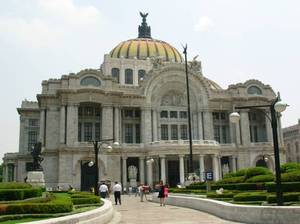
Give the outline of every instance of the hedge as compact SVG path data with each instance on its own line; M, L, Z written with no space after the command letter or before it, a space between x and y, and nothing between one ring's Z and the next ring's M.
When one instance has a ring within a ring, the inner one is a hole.
M99 204L100 202L100 198L96 196L89 196L91 197L79 198L73 198L71 199L74 205L85 204Z
M241 193L234 195L233 200L236 201L266 201L267 197L267 193L263 192L252 192L250 193Z
M244 176L237 176L235 177L225 178L217 182L217 184L224 184L239 183L243 183L245 178Z
M224 192L223 194L211 193L207 193L207 198L233 198L234 194L235 193L229 192Z
M66 198L62 198L58 199L55 199L49 202L43 203L32 203L28 202L24 203L4 204L0 204L0 214L22 214L43 213L62 213L69 212L73 210L73 205L70 199Z
M283 192L300 192L300 182L288 182L284 183L281 183L281 188ZM272 183L274 182L270 183L265 183L265 187L268 192L276 192L276 183Z
M298 192L296 193L287 193L283 194L283 201L286 202L299 201L299 199L300 193ZM277 202L277 198L276 195L269 195L267 198L268 203L275 203Z
M254 176L246 180L247 183L258 183L269 182L274 181L274 176L272 175L257 175L259 176Z
M27 199L25 198L40 197L42 194L42 189L40 188L33 188L31 189L0 189L0 201L5 201L20 200Z
M31 188L33 187L29 184L25 183L9 182L2 182L4 183L0 183L0 189L20 189Z
M281 181L284 182L295 182L300 181L300 170L296 171L294 171L286 173L281 174Z
M227 184L223 184L217 183L219 184L215 184L211 185L211 190L217 190L221 188L229 190L242 190L240 191L249 190L261 190L265 189L264 184L250 183L245 183ZM193 189L204 190L206 189L206 185L202 185L198 186L195 185L191 186L192 185L188 186L187 185L186 189Z
M245 176L245 179L248 179L255 176L262 175L272 175L272 173L269 169L262 167L253 167L255 168L251 168L247 169Z
M300 171L300 165L299 163L291 162L292 163L288 163L281 165L281 173L287 173L295 171Z

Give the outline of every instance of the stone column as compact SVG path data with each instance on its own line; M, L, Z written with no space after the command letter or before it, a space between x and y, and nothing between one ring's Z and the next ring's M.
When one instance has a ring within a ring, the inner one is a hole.
M198 137L201 141L203 138L203 131L202 116L202 112L198 112Z
M204 139L207 140L212 140L214 139L213 130L213 123L212 112L208 111L205 111L203 115L204 117Z
M113 139L113 107L110 105L103 105L102 108L102 132L101 137L103 139Z
M68 113L67 120L67 145L69 146L73 146L76 141L77 143L78 139L78 105L69 105L67 109Z
M197 117L197 113L191 113L192 121L192 134L193 138L191 139L195 140L198 138L197 129L198 131L197 125L198 127L197 123L198 123Z
M60 110L60 131L59 129L60 135L60 144L65 144L65 105L61 105Z
M205 166L204 163L204 155L199 155L199 160L200 174L200 181L202 181L203 183L204 179Z
M140 182L141 184L145 184L145 171L144 166L145 168L145 162L144 164L145 158L143 157L139 157L139 168Z
M153 124L152 122L153 132L153 141L157 141L158 139L158 134L157 129L158 131L157 126L157 111L155 110L152 111L152 117L153 115L152 120Z
M222 179L223 172L222 169L221 156L216 157L218 158L218 162L219 174L219 179Z
M26 128L25 130L26 124L26 120L21 114L20 118L20 122L19 139L19 152L22 152L27 153L29 149L28 148L28 137L27 138L27 142L26 140L26 136L29 136L25 134L27 133L25 133Z
M267 141L269 142L273 142L273 138L272 129L271 122L269 118L271 118L271 116L270 112L266 111L265 119L266 127Z
M160 117L160 113L158 110L156 114L157 114L157 119L158 117L157 122L157 131L158 129L157 136L157 140L160 141L161 139L161 128Z
M240 114L241 120L240 118L241 123L241 127L242 143L244 145L250 145L250 131L249 116L248 111L241 111Z
M45 117L45 111L46 110L42 109L40 111L40 128L39 135L39 139L42 144L43 146L44 144L44 139L45 133L44 133Z
M127 156L123 156L122 159L123 161L122 166L123 164L122 169L123 184L122 182L123 188L126 187L127 190Z
M120 142L120 138L119 131L120 131L119 127L120 123L119 118L119 107L115 107L114 110L114 141L121 143Z
M219 160L217 155L212 155L213 169L213 176L215 181L218 181L219 179L219 163L218 159Z
M122 60L121 58L121 63L119 76L120 84L123 85L125 84L125 70L124 63L124 59Z
M151 120L151 109L149 108L143 108L142 111L142 117L141 115L142 121L141 120L142 126L142 143L147 144L148 144L152 141Z
M234 156L231 156L231 160L233 160L231 162L232 166L231 170L232 172L236 172L237 171L236 167L237 169L236 164L236 156L232 155Z
M152 189L153 183L153 169L152 162L148 162L147 165L147 183Z
M183 185L185 181L184 174L185 173L184 168L184 155L179 155L179 169L180 173L179 171L180 175L180 184Z
M161 166L161 179L165 185L166 182L166 170L165 163L166 165L165 156L161 156L160 158Z

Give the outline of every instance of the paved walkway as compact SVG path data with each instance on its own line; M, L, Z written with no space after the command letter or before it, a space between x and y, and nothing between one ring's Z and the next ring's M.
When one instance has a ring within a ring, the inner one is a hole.
M167 205L161 208L159 204L146 201L142 202L138 201L141 198L132 196L122 195L122 205L115 205L113 200L114 200L112 195L110 198L113 202L114 207L121 215L121 224L178 224L237 224L236 222L232 222L223 220L215 216L202 212L196 210L178 207Z

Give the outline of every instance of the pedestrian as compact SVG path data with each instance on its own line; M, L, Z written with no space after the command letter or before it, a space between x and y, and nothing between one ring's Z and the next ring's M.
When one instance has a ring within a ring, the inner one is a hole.
M120 184L117 182L115 182L115 186L114 184L112 191L113 190L115 202L115 205L117 205L118 201L121 206L121 192L122 188Z
M165 198L164 201L164 205L165 207L165 203L169 193L169 188L168 184L166 184L164 190L164 194Z
M108 195L108 187L107 186L103 181L99 188L99 190L101 198L106 198Z
M160 206L163 206L161 205L165 206L165 200L164 202L165 198L165 185L164 187L163 182L164 181L160 180L159 187L159 191L158 198L160 198Z
M128 188L128 195L130 196L132 193L132 187L130 185Z

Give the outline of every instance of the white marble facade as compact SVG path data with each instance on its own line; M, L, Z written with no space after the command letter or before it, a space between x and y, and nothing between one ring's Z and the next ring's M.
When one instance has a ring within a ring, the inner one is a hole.
M137 183L146 183L152 185L161 179L173 185L184 183L188 175L188 164L189 150L187 126L186 80L184 63L166 60L158 62L150 58L116 58L107 53L99 69L86 69L74 74L62 75L60 79L51 79L42 82L42 92L37 95L37 102L23 101L18 111L20 118L20 129L19 152L4 154L4 181L24 181L31 162L30 150L35 141L41 141L44 147L43 155L45 159L42 164L45 175L46 186L53 188L57 186L65 187L69 185L82 190L83 184L87 185L92 174L83 168L89 161L94 160L94 149L89 140L113 139L121 144L110 152L101 147L98 161L99 167L99 180L119 181L128 186L129 180L127 170L132 164L138 168ZM271 87L256 80L230 85L227 89L223 89L214 82L206 78L202 72L200 62L192 61L189 65L191 111L194 167L203 179L203 171L213 171L215 180L221 179L224 173L247 167L255 166L266 155L269 159L266 165L273 170L274 154L272 144L272 133L270 123L263 112L246 110L240 111L241 117L240 123L236 125L229 122L229 114L233 111L235 106L269 104L276 97ZM133 70L133 84L126 84L125 71L128 67ZM119 80L112 76L112 68L119 68ZM280 148L283 153L283 144L281 128L279 126L280 140ZM145 76L140 80L138 75L140 69L145 70ZM281 152L281 160L285 161L285 155ZM153 163L147 162L152 157Z

